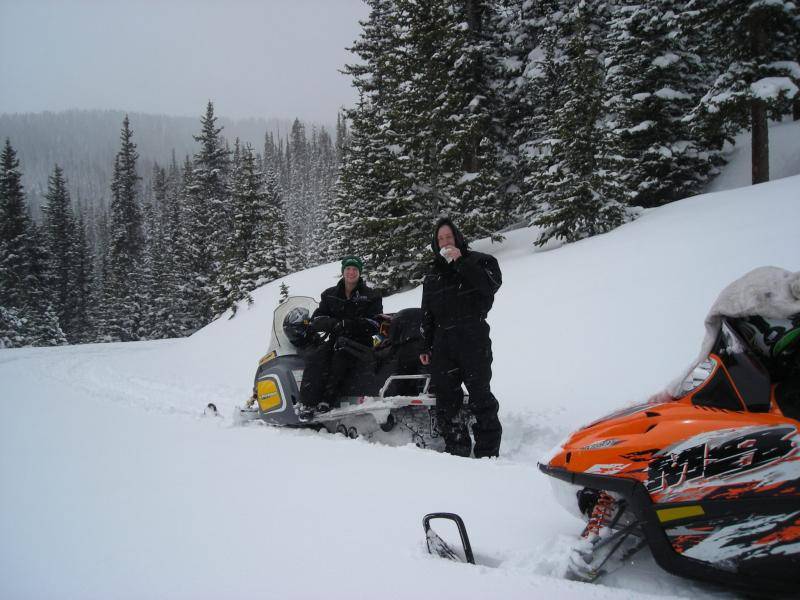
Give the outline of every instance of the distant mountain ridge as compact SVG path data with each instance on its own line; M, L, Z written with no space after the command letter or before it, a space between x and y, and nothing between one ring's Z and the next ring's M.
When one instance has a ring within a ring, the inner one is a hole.
M119 148L119 136L123 118L128 114L139 157L139 174L147 181L154 162L164 165L169 165L174 149L177 162L181 165L186 155L191 156L198 147L192 136L199 133L201 109L196 118L179 116L156 115L116 110L70 110L59 112L0 114L0 143L9 138L20 160L27 198L36 219L47 187L47 180L55 164L63 167L73 199L95 204L108 199L114 158ZM232 145L235 138L251 144L258 153L263 152L265 134L270 131L276 140L287 138L293 119L263 118L231 119L220 116L216 125L223 127L222 134ZM324 125L330 133L334 130L330 125ZM313 124L306 123L309 133Z

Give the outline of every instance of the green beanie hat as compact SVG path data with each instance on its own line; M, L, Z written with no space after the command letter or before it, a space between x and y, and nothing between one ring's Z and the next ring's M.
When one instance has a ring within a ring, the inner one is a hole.
M363 263L362 259L356 256L349 256L342 259L341 266L342 273L346 267L352 266L357 268L360 275L363 271Z

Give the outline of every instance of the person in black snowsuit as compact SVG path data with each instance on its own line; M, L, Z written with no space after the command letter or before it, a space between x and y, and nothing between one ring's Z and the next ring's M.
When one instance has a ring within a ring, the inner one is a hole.
M359 257L346 257L342 262L342 277L337 285L322 292L319 306L312 315L309 327L314 331L328 334L327 339L307 354L300 392L299 414L302 420L310 419L314 413L328 412L335 401L341 386L349 372L357 361L353 354L342 349L337 343L342 336L363 345L372 346L371 335L377 331L376 319L383 312L382 299L378 293L366 285L361 277L363 262Z
M472 429L475 440L474 453L475 458L498 456L502 432L498 414L498 403L490 388L492 355L489 327L486 317L493 303L494 295L502 284L501 272L495 257L470 250L465 239L450 219L442 218L437 222L431 247L434 253L432 271L424 278L422 299L423 319L421 328L425 342L425 352L419 356L422 364L430 364L432 380L436 395L438 428L444 439L447 453L468 457L473 449L468 429L458 416L463 403L462 381L469 395L469 408L476 421Z

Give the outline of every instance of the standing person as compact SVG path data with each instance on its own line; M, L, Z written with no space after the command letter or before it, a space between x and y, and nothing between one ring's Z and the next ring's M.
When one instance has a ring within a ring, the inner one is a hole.
M336 342L343 335L356 342L372 346L371 335L377 330L373 321L383 312L382 300L379 294L365 284L362 278L363 262L359 257L351 256L343 259L341 264L342 276L337 285L322 292L319 306L312 315L310 327L313 331L328 333L327 339L307 355L300 392L299 416L301 420L310 420L315 413L328 412L336 399L341 385L357 359L346 351L337 351Z
M431 246L434 254L432 271L424 278L422 304L424 313L422 327L426 351L419 356L422 363L431 365L432 382L436 393L438 427L445 441L447 453L468 457L472 449L468 428L456 418L463 403L462 381L466 387L469 397L469 407L476 420L472 428L475 440L474 453L475 458L498 456L502 432L498 414L498 402L490 390L492 351L486 317L493 303L494 295L502 284L501 272L495 257L470 250L463 236L449 218L442 218L437 222Z

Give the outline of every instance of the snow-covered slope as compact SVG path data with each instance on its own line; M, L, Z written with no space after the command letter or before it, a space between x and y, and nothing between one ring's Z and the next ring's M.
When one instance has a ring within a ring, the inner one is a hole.
M547 251L536 251L531 230L512 231L503 244L477 243L499 258L505 280L490 317L495 356L493 381L505 430L500 460L467 460L408 447L393 448L326 434L232 425L231 410L249 395L255 364L267 346L271 312L278 299L279 281L257 290L255 303L183 340L38 349L0 350L0 592L1 598L485 598L730 597L727 593L672 577L659 570L646 552L598 586L562 580L566 549L582 525L552 500L547 479L534 467L538 457L571 430L606 412L654 393L693 358L701 339L703 315L723 286L752 268L769 264L800 271L800 176L761 185L699 196L646 212L640 219L605 235ZM481 567L458 565L427 556L422 538L421 515L438 509L459 512L466 520ZM292 294L316 295L337 277L337 266L327 265L287 277ZM419 289L385 299L388 311L419 304ZM213 399L224 418L202 418L202 408Z
M770 161L770 179L775 180L800 174L800 121L791 121L787 116L783 122L772 122L769 129ZM722 173L711 182L706 191L711 192L722 191L750 185L752 180L751 163L751 135L749 131L745 131L736 136L734 146L729 147L726 156L728 163Z

